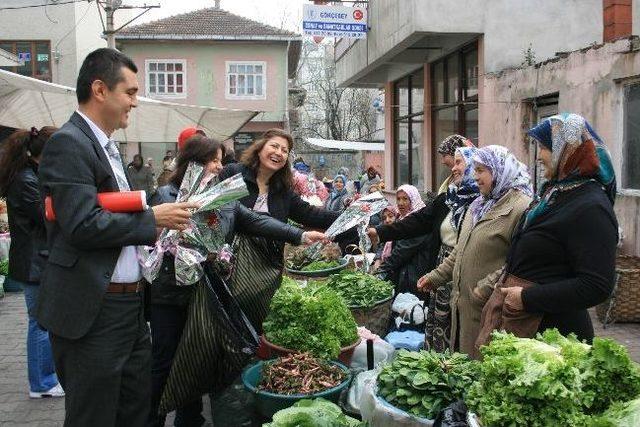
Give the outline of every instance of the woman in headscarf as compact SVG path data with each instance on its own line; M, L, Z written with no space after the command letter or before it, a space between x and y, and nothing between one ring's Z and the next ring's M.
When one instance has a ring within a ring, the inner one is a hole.
M475 177L480 194L470 205L461 226L459 239L453 251L437 268L421 278L418 282L418 288L424 291L432 290L452 280L451 307L451 327L450 342L452 350L472 354L480 326L480 316L484 305L491 295L505 262L510 245L512 234L520 218L530 204L532 194L531 181L526 166L504 147L492 145L477 150L473 157Z
M462 135L454 134L446 137L439 145L437 151L441 159L441 163L449 169L453 169L456 150L462 147L473 147L472 141ZM451 175L442 182L437 194L447 193L449 186L453 181L453 175Z
M380 277L386 280L391 280L395 286L396 293L410 292L424 299L424 296L417 291L416 284L419 277L428 270L430 237L428 234L408 239L395 240L390 253L381 264L376 273ZM396 200L400 220L425 207L417 188L411 185L402 185L397 189Z
M336 175L333 182L333 188L326 202L326 209L333 211L341 211L345 209L345 204L344 202L348 195L346 187L347 180L344 175Z
M454 160L454 165L452 169L451 182L447 190L445 203L449 210L447 215L440 225L439 230L441 244L436 265L440 265L450 254L457 243L462 223L467 213L468 207L480 194L477 184L473 176L473 157L477 149L473 147L463 147L455 149ZM429 297L429 308L426 319L425 342L425 348L441 352L450 348L451 308L450 303L452 283L448 282L431 291Z
M618 235L618 225L613 208L616 194L616 180L610 156L603 142L585 119L577 114L563 114L548 118L528 132L537 141L546 182L541 190L539 201L528 210L514 237L504 273L526 281L528 286L503 286L495 291L492 300L499 291L504 298L504 309L517 313L527 313L538 318L537 327L527 331L527 336L549 328L557 328L563 335L574 333L579 339L591 342L595 333L587 309L605 301L614 287L616 246Z

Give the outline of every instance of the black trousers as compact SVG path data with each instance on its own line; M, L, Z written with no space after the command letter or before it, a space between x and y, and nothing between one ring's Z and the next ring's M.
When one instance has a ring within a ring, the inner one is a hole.
M165 425L165 415L157 414L162 395L184 327L188 315L187 306L151 304L149 310L152 339L152 367L151 371L152 377L151 410L147 427L161 427ZM199 399L177 410L174 425L178 427L200 427L205 421L201 414L203 408L202 400Z
M149 331L143 312L143 297L141 293L129 294L106 294L100 311L94 323L87 334L81 338L73 340L51 334L51 344L58 378L66 393L64 427L136 427L145 425L149 413L151 384L151 347Z

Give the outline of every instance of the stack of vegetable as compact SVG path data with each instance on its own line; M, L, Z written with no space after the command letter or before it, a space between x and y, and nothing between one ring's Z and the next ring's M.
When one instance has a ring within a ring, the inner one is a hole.
M328 261L320 260L318 261L314 261L307 265L302 268L301 271L309 272L314 271L324 270L337 267L341 265L341 263L337 261Z
M594 417L591 423L591 427L636 427L640 426L640 397L631 401L624 403L615 403L604 413L600 416Z
M316 282L311 282L304 286L292 279L284 277L281 287L277 290L271 302L270 311L265 320L263 327L266 338L272 343L276 345L301 352L309 352L315 356L327 359L334 359L338 357L341 348L353 344L358 340L357 327L353 316L340 296L333 290Z
M9 271L9 260L7 259L3 259L5 260L0 260L0 275L3 276L7 276Z
M343 414L340 408L333 403L323 399L319 398L312 400L301 400L289 408L279 411L273 415L273 419L271 423L264 424L263 427L316 427L320 426L333 427L363 427L366 425L357 420Z
M631 361L625 348L611 340L595 338L592 346L580 342L572 336L565 338L556 330L547 330L536 339L517 338L510 334L494 333L491 343L481 349L483 360L481 364L479 380L471 388L467 397L469 408L480 416L483 424L491 426L525 426L530 427L555 425L562 426L590 426L597 417L614 403L628 401L640 396L640 368Z
M262 377L258 389L277 394L285 395L302 394L306 395L320 392L340 385L346 378L346 372L338 366L315 358L306 352L282 357L273 362L266 363L263 369Z
M383 300L385 300L393 296L394 287L391 282L381 280L372 275L357 271L344 270L338 274L331 275L326 282L327 286L334 290L344 299L348 306L353 307L363 307L368 308Z
M385 366L378 376L378 393L389 403L418 417L434 419L440 411L455 401L463 398L467 390L477 376L478 370L478 362L470 360L467 355L456 353L439 353L431 351L410 352L405 350L400 350L392 363Z

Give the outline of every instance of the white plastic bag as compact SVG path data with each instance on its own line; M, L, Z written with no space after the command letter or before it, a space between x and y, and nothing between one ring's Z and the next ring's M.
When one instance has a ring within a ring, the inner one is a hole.
M392 310L396 315L395 322L398 329L402 323L409 323L413 325L420 325L424 323L425 319L425 311L424 302L414 295L410 293L401 293L396 296L392 305Z
M372 377L367 376L364 383L360 405L360 409L363 421L367 421L373 427L393 427L397 426L406 427L433 427L434 420L419 418L391 405L383 399L377 396L377 371L376 375Z
M374 367L377 367L380 363L390 362L393 358L395 351L394 346L378 337L373 343ZM365 371L368 369L367 360L367 342L364 338L355 349L351 360L350 367L352 370L359 371Z

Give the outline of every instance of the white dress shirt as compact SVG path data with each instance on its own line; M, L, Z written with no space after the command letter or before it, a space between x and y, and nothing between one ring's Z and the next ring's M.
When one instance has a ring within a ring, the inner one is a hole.
M114 271L111 278L111 282L116 283L129 283L139 281L142 277L141 267L138 262L136 246L124 246L121 251ZM109 155L106 147L110 140L103 130L98 127L94 122L81 112L76 112L86 121L102 147L109 162L113 173L116 178L120 175L125 180L115 179L119 184L119 191L129 191L128 185L124 188L120 181L126 183L126 176L122 162L118 162Z

